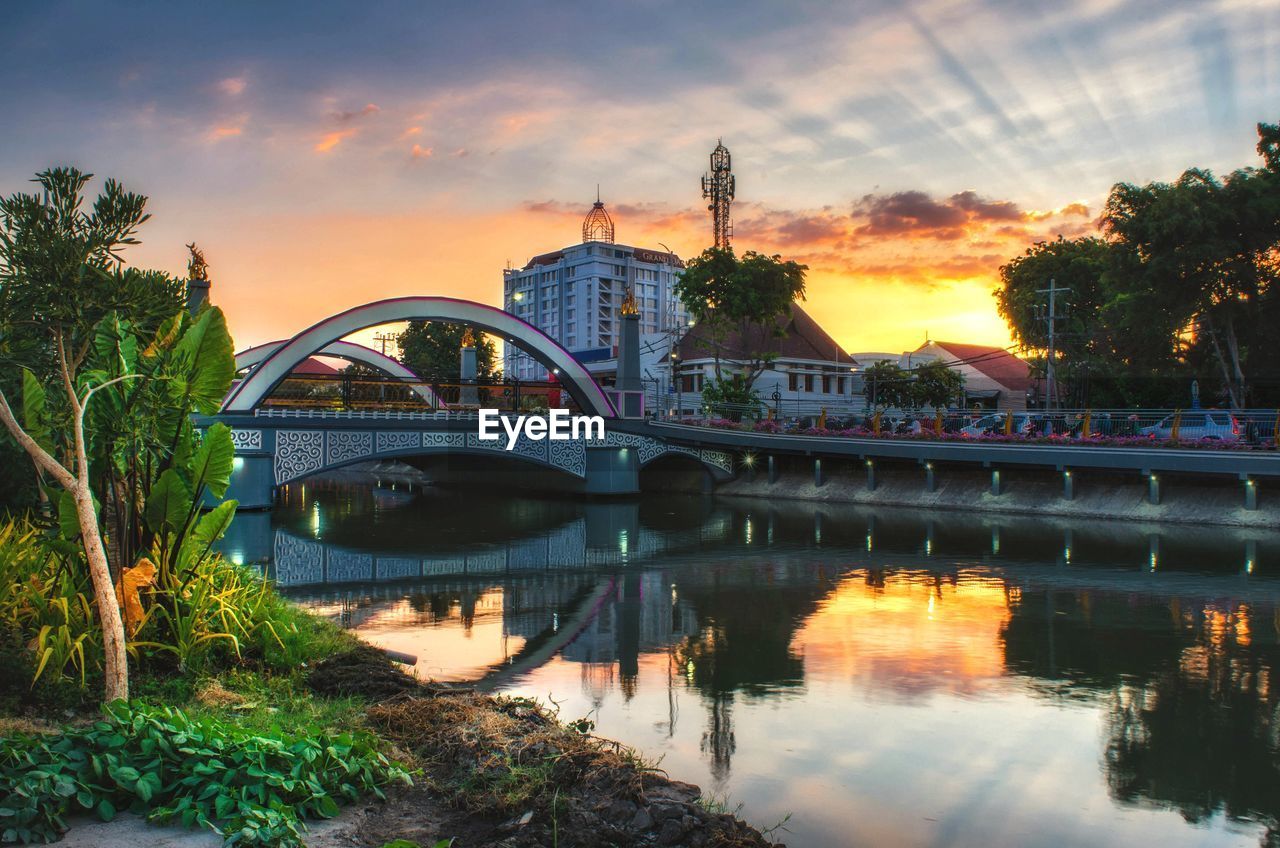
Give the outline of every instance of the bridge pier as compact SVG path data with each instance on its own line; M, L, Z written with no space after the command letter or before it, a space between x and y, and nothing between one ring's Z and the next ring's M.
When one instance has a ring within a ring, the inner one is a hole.
M260 510L273 508L275 498L275 488L273 459L271 455L238 454L233 461L233 469L225 498L237 500L239 510ZM216 500L212 500L207 506L216 506Z
M772 455L767 456L767 479L769 484L771 485L777 482L778 476L776 458Z
M991 473L990 495L999 496L1004 493L1004 487L1000 469L992 466Z
M585 492L590 495L620 495L639 493L639 451L628 447L587 447L586 452L586 469Z
M1148 480L1148 487L1147 500L1150 505L1159 505L1161 501L1160 483L1159 478L1154 472L1148 470L1144 472L1147 476Z
M866 487L868 491L873 491L877 488L876 469L873 459L866 459L865 463L866 471Z
M926 491L932 493L936 491L936 482L934 466L930 460L923 463L925 471L925 487Z
M814 458L814 486L817 488L823 486L826 481L821 458Z
M1256 481L1246 475L1240 475L1243 481L1244 491L1244 509L1251 511L1256 511L1258 507L1257 498L1257 486Z
M1063 469L1062 473L1063 485L1063 499L1069 501L1074 500L1074 479L1071 469Z

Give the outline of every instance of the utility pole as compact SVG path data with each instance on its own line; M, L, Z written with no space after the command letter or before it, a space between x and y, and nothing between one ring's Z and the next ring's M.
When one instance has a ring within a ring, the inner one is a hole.
M384 356L387 355L387 347L388 343L392 343L394 351L394 346L398 341L398 334L385 333L375 333L374 340L380 344L381 352Z
M1055 280L1051 277L1048 288L1036 290L1038 294L1048 294L1047 306L1043 304L1036 306L1037 316L1047 324L1047 339L1048 343L1046 363L1046 393L1045 397L1046 409L1054 409L1059 399L1056 384L1056 325L1058 320L1065 319L1066 314L1059 315L1057 311L1057 295L1069 293L1071 289L1057 286Z

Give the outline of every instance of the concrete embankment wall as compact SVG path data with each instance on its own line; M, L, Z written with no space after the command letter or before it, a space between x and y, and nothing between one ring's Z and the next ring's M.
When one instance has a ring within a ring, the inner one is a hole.
M1161 474L1158 479L1159 504L1149 503L1149 478L1141 474L1078 470L1072 471L1072 499L1064 497L1064 473L1042 469L1007 467L1000 469L1001 494L992 494L992 470L966 465L934 464L934 491L928 491L924 466L880 461L875 464L876 488L868 488L866 467L862 461L822 459L822 485L815 478L813 457L775 457L775 480L770 482L766 457L761 457L754 469L716 487L717 494L785 500L838 502L995 513L1053 515L1076 518L1212 524L1251 527L1280 527L1280 481L1256 480L1257 509L1245 509L1245 483L1225 476ZM686 482L671 477L672 488L696 490Z

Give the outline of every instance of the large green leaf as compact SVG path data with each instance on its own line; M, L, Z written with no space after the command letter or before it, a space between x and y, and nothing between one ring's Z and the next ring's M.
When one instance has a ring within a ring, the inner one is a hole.
M202 311L200 315L183 334L176 349L183 365L186 388L196 410L204 414L216 413L231 385L235 372L233 343L227 328L224 315L218 307L212 307Z
M28 434L46 451L52 451L51 439L45 389L30 370L23 369L23 425Z
M193 458L191 469L191 478L194 489L203 484L215 498L220 498L224 495L229 484L234 458L234 446L230 428L219 422L212 425L205 433L202 441Z
M171 468L163 472L152 488L145 506L145 516L147 523L153 532L159 533L166 529L181 530L192 508L193 495L190 489L175 470Z
M73 494L67 490L60 490L57 505L57 515L60 534L65 539L74 541L80 537L81 533L79 519ZM95 513L99 512L100 506L98 500L94 496L93 501Z
M128 321L121 321L117 313L113 312L99 322L94 332L93 349L95 356L93 366L104 371L113 377L134 372L137 364L137 340L131 331L131 327Z
M238 503L234 499L223 502L200 518L192 531L191 542L200 549L207 548L223 536L229 527L235 514Z

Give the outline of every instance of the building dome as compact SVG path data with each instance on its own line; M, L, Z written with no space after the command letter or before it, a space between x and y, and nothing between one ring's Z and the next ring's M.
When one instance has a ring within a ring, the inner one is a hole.
M598 198L584 220L582 230L582 242L600 242L613 243L615 239L615 230L614 225L603 204Z

